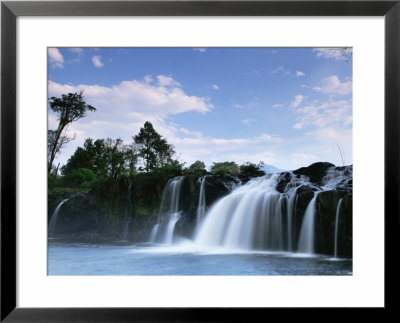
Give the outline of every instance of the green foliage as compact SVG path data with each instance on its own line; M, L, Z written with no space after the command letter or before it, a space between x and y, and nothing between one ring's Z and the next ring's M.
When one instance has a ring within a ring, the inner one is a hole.
M240 168L240 174L250 177L256 177L265 175L265 173L258 168L261 166L253 163L247 162L246 163L241 165Z
M184 173L190 175L190 174L200 176L204 175L207 173L205 164L204 163L204 162L198 160L184 170Z
M84 185L89 186L99 181L105 182L114 181L122 177L126 177L135 173L135 167L137 159L137 155L133 147L124 145L121 139L114 140L109 138L105 139L99 139L93 142L91 138L85 140L83 147L78 147L67 163L61 170L66 185L79 186ZM88 171L96 177L89 180L84 180L84 176L90 176ZM82 174L82 168L86 173Z
M72 169L69 171L67 176L65 176L64 181L65 184L72 187L91 187L96 182L97 178L96 174L90 169L86 168L80 168L76 169Z
M141 129L140 128L139 134L133 137L135 143L138 149L138 155L141 159L143 163L145 172L148 172L157 168L172 162L172 157L175 153L172 145L169 145L166 140L162 138L160 134L158 134L151 123L147 121Z
M79 93L72 93L64 94L60 97L62 98L52 97L48 99L49 109L58 114L58 119L59 123L56 130L50 130L48 133L48 173L50 173L52 168L54 159L56 155L60 150L62 146L74 138L67 137L64 132L67 126L71 123L84 117L87 111L96 111L96 108L86 103L83 99L83 90Z
M223 176L230 174L235 175L239 173L240 169L238 165L234 162L225 162L215 163L215 161L211 167L211 173L213 174L217 174Z

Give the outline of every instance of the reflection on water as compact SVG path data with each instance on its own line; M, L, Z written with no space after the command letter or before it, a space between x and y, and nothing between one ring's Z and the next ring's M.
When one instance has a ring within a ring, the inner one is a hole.
M62 243L53 239L49 241L48 258L48 275L55 275L352 275L352 259L340 259L323 256L282 252L251 251L218 249L199 248L189 241L184 241L179 244L170 246L151 244L132 244L122 241L112 244L102 245L70 243Z

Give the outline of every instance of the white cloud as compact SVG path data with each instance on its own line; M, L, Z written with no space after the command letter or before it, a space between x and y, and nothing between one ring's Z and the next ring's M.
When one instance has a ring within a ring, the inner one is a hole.
M317 86L313 88L316 91L324 93L331 94L346 95L351 93L352 91L352 83L350 80L348 81L341 82L338 76L334 75L333 76L327 77L322 80L320 86Z
M110 117L114 120L119 114L124 121L127 118L134 119L141 115L145 118L160 119L167 116L191 111L195 111L201 113L205 113L211 110L213 106L207 98L187 95L181 88L174 86L165 87L161 85L157 86L134 80L129 81L124 81L119 84L110 87L95 85L78 85L76 86L49 81L48 88L50 96L58 96L65 93L72 92L78 92L84 89L84 96L88 103L96 107L100 111L110 114ZM180 84L171 79L168 84ZM168 77L163 78L157 77L157 78L165 81Z
M79 48L75 47L77 48L69 48L69 50L73 53L77 53L75 54L81 55L83 52L83 48Z
M352 48L348 47L344 47L340 48L341 47L337 48L317 48L313 49L313 50L318 58L322 57L325 58L332 58L336 60L343 61L347 60L351 57L352 53Z
M294 74L298 77L303 76L305 76L305 73L300 71L296 71L296 74Z
M207 48L193 48L194 51L198 51L203 53L206 52Z
M51 66L53 69L58 68L63 68L64 60L63 56L62 55L59 51L58 48L48 48L48 56L49 62Z
M181 158L189 165L201 157L206 164L210 166L212 162L229 161L235 161L238 163L243 163L247 161L258 162L262 160L270 163L275 161L276 154L268 151L275 149L271 148L282 142L280 137L266 134L250 138L216 138L205 136L200 133L178 129L192 137L180 138L175 131L173 136L168 137L168 141L174 145L181 155Z
M295 108L299 106L303 101L305 97L303 95L299 94L300 95L296 95L290 105L293 108Z
M92 58L92 62L94 65L95 66L99 68L104 66L104 64L101 60L101 57L99 56L93 56Z
M178 130L186 135L197 137L201 137L203 134L200 132L196 131L192 131L185 128L181 128Z
M242 122L242 123L248 126L256 121L257 120L251 119L244 119L240 121Z
M175 81L172 77L169 76L159 75L157 77L158 85L162 87L168 86L175 87L180 87L180 86L179 82Z
M261 136L254 137L254 139L253 140L258 143L280 143L282 142L282 138L279 137L279 136L264 134L259 135Z
M273 74L281 74L285 76L290 75L290 71L283 66L278 66L276 69L269 71Z
M151 75L146 75L144 78L144 82L147 84L149 84L153 82L153 79Z
M215 84L213 84L212 87L214 90L219 90L219 86Z
M283 108L284 105L282 104L276 104L271 107L275 108Z
M299 116L296 123L293 126L294 129L301 129L310 125L318 129L328 128L341 129L348 129L352 124L352 106L351 102L345 100L335 101L331 98L329 101L319 104L315 103L310 105L305 106L296 110L296 112Z
M293 164L304 165L309 165L319 160L318 157L313 154L305 153L296 153L298 152L290 154L290 157Z

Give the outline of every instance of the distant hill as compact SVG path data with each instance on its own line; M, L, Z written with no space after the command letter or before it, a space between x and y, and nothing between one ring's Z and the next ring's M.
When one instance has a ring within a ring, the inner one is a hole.
M272 165L264 164L263 164L258 168L263 171L267 174L272 174L277 173L284 172L284 170L278 168Z

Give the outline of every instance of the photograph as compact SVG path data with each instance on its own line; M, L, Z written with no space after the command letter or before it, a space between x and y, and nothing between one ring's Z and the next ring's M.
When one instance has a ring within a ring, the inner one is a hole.
M47 276L353 276L353 47L47 47Z

